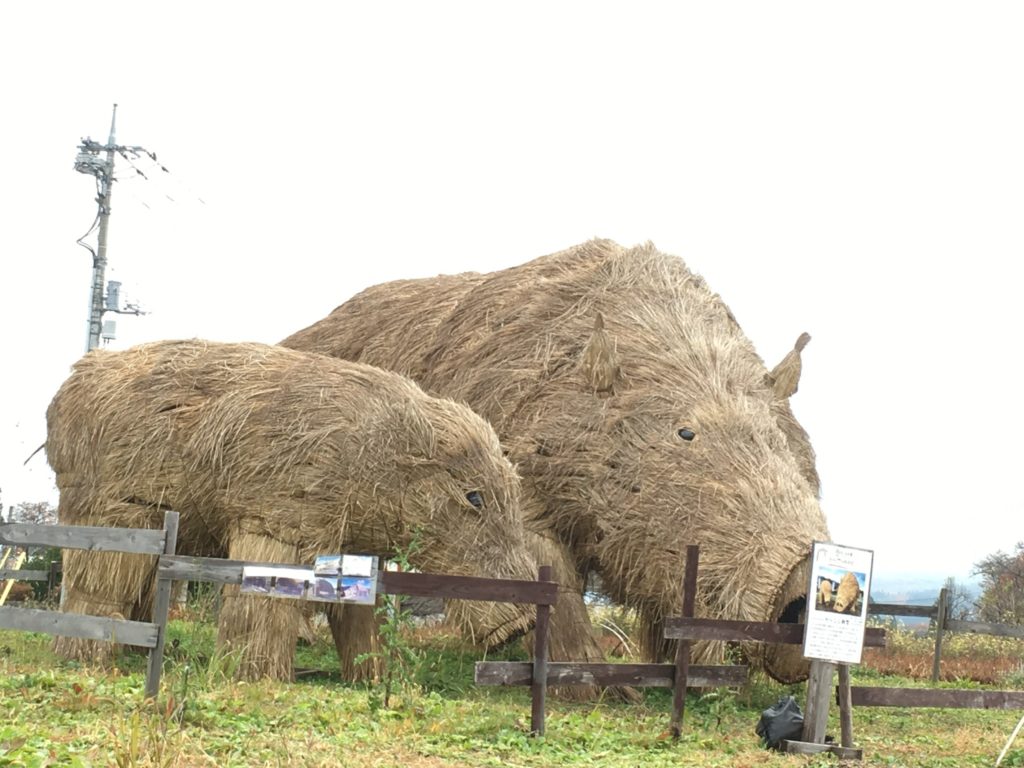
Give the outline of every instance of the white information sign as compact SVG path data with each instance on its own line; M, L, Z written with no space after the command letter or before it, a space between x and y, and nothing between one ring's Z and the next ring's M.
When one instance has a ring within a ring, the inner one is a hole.
M807 658L850 664L860 664L862 654L874 551L815 541L812 550L812 566L803 652Z

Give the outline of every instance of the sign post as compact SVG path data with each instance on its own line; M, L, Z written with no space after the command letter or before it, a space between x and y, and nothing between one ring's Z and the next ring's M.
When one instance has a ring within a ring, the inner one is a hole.
M848 665L861 663L867 619L868 600L873 564L873 551L816 541L812 548L812 565L808 596L803 648L804 657L811 660L807 705L804 716L803 742L788 742L786 751L804 753L823 751L842 752L841 757L860 757L860 750L852 749L852 726L847 717L843 717L842 747L824 744L833 676L836 665L840 665L840 682L849 689Z

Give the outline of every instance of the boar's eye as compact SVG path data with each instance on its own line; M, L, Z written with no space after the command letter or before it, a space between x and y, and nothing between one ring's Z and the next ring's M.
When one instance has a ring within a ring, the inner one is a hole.
M472 491L466 494L466 498L475 509L482 510L483 508L483 498L479 491Z
M677 433L680 438L688 442L694 440L695 436L695 432L691 429L687 428L680 428Z

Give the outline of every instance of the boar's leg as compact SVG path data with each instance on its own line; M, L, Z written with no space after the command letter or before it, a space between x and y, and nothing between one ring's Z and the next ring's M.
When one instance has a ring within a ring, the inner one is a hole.
M98 553L68 549L62 555L63 566L62 589L64 595L62 612L115 618L150 620L150 615L139 616L137 605L144 605L154 586L157 557L122 553ZM58 518L63 525L99 525L129 527L149 527L150 512L130 503L108 502L91 487L76 485L62 487ZM56 637L53 646L56 654L68 659L106 663L113 655L114 643L67 637ZM90 516L92 510L101 510L101 514Z
M238 585L228 585L224 588L222 609L219 616L217 645L220 651L238 655L237 678L251 680L263 678L286 681L292 680L294 659L299 624L301 620L301 603L297 600L240 594ZM262 562L294 563L297 559L296 547L262 535L240 532L234 532L229 539L229 559Z
M351 682L369 681L374 682L379 680L382 671L381 660L377 657L368 658L357 664L356 659L362 654L375 653L379 648L378 621L372 606L350 604L330 605L327 610L327 617L339 659L340 671L343 680Z
M123 619L135 618L134 606L143 599L149 583L155 579L156 557L121 553L93 553L75 550L66 550L63 555L63 589L66 596L61 610L65 612ZM115 647L112 643L68 637L57 637L54 642L54 651L63 658L104 663L110 660Z
M646 662L653 663L659 663L674 658L675 648L675 641L664 639L664 623L661 617L640 610L637 616L637 622L638 642L642 659Z

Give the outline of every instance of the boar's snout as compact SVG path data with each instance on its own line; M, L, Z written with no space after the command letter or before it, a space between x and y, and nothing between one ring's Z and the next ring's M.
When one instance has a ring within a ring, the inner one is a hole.
M499 454L476 474L463 466L445 473L432 487L434 493L431 511L421 522L421 545L415 565L425 572L498 579L533 580L537 578L537 564L527 549L520 507L519 483L509 463ZM526 632L532 627L535 610L529 605L462 600L450 600L445 607L450 619L471 639L491 647L504 644Z

